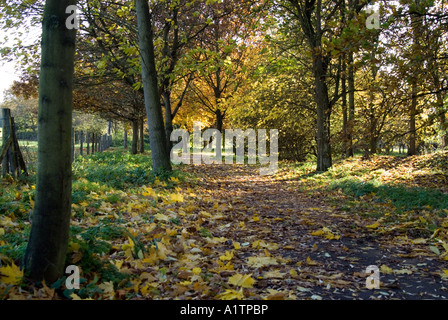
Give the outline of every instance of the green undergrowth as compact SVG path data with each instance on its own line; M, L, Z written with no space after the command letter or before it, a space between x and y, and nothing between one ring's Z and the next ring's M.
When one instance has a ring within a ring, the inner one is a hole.
M146 154L133 155L120 149L76 158L73 164L72 199L72 215L74 220L84 219L88 216L95 217L97 209L107 206L122 205L130 200L128 196L137 195L143 186L159 188L163 192L171 192L179 181L183 181L186 176L179 170L175 168L172 172L156 175L152 171L151 157ZM35 174L32 173L29 177L18 180L2 179L0 189L0 264L14 261L21 264L27 244L31 227L35 193ZM111 241L118 237L127 237L125 229L119 226L120 218L111 220L103 219L99 225L86 225L83 229L75 225L71 225L70 234L71 242L75 243L83 259L82 268L88 272L89 270L104 271L106 275L105 279L113 280L114 284L122 280L122 276L116 273L113 265L105 265L99 258L103 253L111 250ZM122 213L118 212L117 217Z
M370 196L374 197L376 201L383 203L389 203L396 207L400 211L418 210L429 209L444 209L448 208L448 195L436 189L416 187L410 187L402 184L396 185L390 183L384 184L376 180L366 181L362 181L352 178L344 178L329 183L329 190L340 190L346 194L354 197L359 200L364 196Z
M315 163L311 161L299 164L295 163L281 164L280 169L280 174L288 174L287 179L301 182L299 186L302 191L307 191L310 195L314 192L326 192L339 191L354 199L360 199L369 196L379 202L393 204L398 210L420 210L425 208L442 209L448 209L448 194L443 191L443 183L437 183L433 176L442 176L448 172L448 151L427 155L410 157L396 156L376 156L364 161L360 156L340 161L326 172L322 173L315 172ZM416 181L426 180L426 184L418 185Z

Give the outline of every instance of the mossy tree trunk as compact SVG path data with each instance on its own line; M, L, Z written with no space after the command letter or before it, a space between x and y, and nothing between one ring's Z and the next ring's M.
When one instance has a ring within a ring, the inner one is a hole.
M71 159L72 98L76 29L67 29L66 24L66 7L76 4L76 0L46 0L42 25L41 62L39 94L38 125L38 157L35 202L30 238L25 254L24 262L27 276L36 281L45 280L47 284L51 284L63 275L69 232L71 209L71 194L72 182Z
M155 63L153 37L152 21L147 0L135 0L137 16L142 72L143 85L145 105L148 121L150 146L154 172L158 173L162 171L171 170L170 154L167 149L164 124L160 99L158 91L158 84L157 73Z

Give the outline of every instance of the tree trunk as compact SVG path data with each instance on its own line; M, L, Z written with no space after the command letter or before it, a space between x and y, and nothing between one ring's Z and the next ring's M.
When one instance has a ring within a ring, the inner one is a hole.
M420 66L419 66L421 62L416 60L411 65L412 80L411 87L411 104L409 108L409 144L408 155L417 155L416 140L416 119L418 100L417 101L418 85L418 80L420 72ZM415 56L420 56L419 52L421 52L420 43L422 20L422 18L419 14L415 12L411 12L411 20L413 40L413 48ZM420 0L416 0L416 4L419 8L420 4Z
M127 149L128 147L128 136L127 127L127 123L125 123L124 126L124 149Z
M441 112L439 116L440 127L441 133L442 131L441 138L441 142L440 140L441 146L441 148L447 148L448 146L448 121L447 123L445 112Z
M349 53L348 66L348 82L349 104L348 124L347 145L347 157L354 157L353 136L354 128L355 106L355 99L354 95L355 91L354 66L354 62L353 53Z
M155 63L153 39L153 33L151 17L147 0L135 0L137 16L138 31L142 70L143 85L145 104L148 121L149 132L153 169L156 174L166 170L171 171L170 153L167 150L165 131L158 89L158 84L157 73Z
M171 134L173 130L173 125L172 120L173 120L172 116L171 103L171 92L167 89L163 94L164 103L165 109L165 132L167 147L167 152L171 152L172 147L172 143L170 139L171 138Z
M414 79L412 85L412 95L411 104L409 110L409 142L408 155L415 155L417 154L416 143L416 119L417 97L417 86L416 79Z
M347 98L347 77L346 75L347 71L347 67L345 59L345 55L343 58L342 70L341 74L342 74L341 80L342 84L341 83L342 99L342 111L343 117L342 136L343 142L342 140L343 147L342 156L347 158L348 154L348 121Z
M218 108L215 112L216 117L215 128L220 132L224 131L223 130L223 124L224 116L220 109Z
M133 154L134 155L138 153L138 141L139 123L138 119L134 119L132 122L132 139L131 154Z
M47 284L51 284L63 275L68 240L71 211L71 189L72 185L71 154L72 96L76 29L67 29L66 24L66 8L71 5L76 5L76 0L46 0L42 25L43 29L41 47L41 65L39 90L38 129L38 158L35 203L30 236L24 259L25 269L27 276L36 281L45 280Z
M330 137L330 121L331 109L328 94L328 89L325 78L326 74L326 62L325 62L321 52L315 48L316 49L312 51L317 53L314 56L313 69L315 85L315 99L317 107L317 166L316 170L319 172L327 171L332 165Z
M140 138L139 143L140 141L139 148L139 153L144 153L144 118L142 117L139 121Z

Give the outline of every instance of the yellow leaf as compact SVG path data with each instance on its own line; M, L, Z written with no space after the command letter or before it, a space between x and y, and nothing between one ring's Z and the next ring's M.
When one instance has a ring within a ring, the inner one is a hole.
M411 240L412 243L415 244L424 244L426 243L426 239L422 238L419 238Z
M18 225L17 223L13 222L11 218L6 216L2 216L4 217L0 217L0 225L6 227L14 227Z
M170 201L173 202L182 202L184 201L183 196L182 194L170 194Z
M312 232L311 235L316 236L321 236L327 239L332 240L337 240L342 237L341 236L333 234L330 229L326 228L328 227L323 227L322 229Z
M197 267L195 268L193 268L192 271L194 275L198 275L202 272L201 268Z
M229 251L226 251L224 255L220 256L219 259L223 261L228 261L232 259L234 255L233 250Z
M265 272L263 275L264 278L283 278L285 275L285 273L280 272L280 270L276 269L278 270L273 270Z
M367 225L366 228L371 229L377 229L379 227L379 223L377 222L374 223L370 225Z
M253 218L254 223L255 222L258 222L260 220L257 214L255 214Z
M270 265L278 265L278 263L276 259L272 257L249 257L247 261L247 264L250 266L255 268L262 267Z
M15 285L20 284L21 281L23 277L23 271L17 266L13 263L10 265L8 265L0 268L0 280L4 283L8 285Z
M145 295L152 290L152 286L151 288L149 284L146 284L146 285L140 288L140 290L141 294Z
M98 287L102 290L105 295L109 296L109 297L114 295L115 293L114 286L112 281L108 281L110 282L105 282L99 285Z
M231 289L226 289L226 291L217 295L216 296L217 299L224 300L233 300L238 299L236 300L241 300L245 298L242 290L243 290L242 288L238 291Z
M75 242L70 242L68 248L71 251L75 252L79 251L80 247L80 244Z
M399 270L395 270L395 273L398 274L412 274L412 270L406 269L401 269Z
M235 249L237 250L241 248L241 246L239 242L233 242L234 248Z
M89 203L85 201L81 201L83 202L79 203L79 205L85 208L89 206Z
M126 244L123 244L121 247L121 249L125 251L129 249L133 249L135 245L132 239L128 236L128 242L130 243Z
M230 263L232 262L227 262L225 265L224 262L217 260L218 268L217 268L211 271L218 273L219 273L223 271L227 271L234 270L234 268L233 264Z
M201 210L200 215L206 218L210 218L211 216L211 214L206 211L202 211Z
M158 260L159 259L156 251L155 247L151 247L149 251L149 255L146 255L144 259L142 259L142 262L145 263L152 265L156 263Z
M313 260L308 256L306 260L307 264L311 266L317 266L319 263L318 262Z
M150 196L154 198L156 198L156 194L154 190L152 188L148 187L145 187L144 185L144 191L142 193L143 196Z
M71 299L74 300L83 300L83 299L73 292L70 296Z
M382 266L381 264L380 271L382 273L390 274L393 273L393 269L383 264Z
M279 246L275 243L267 243L263 240L257 240L252 243L252 247L258 249L265 248L269 250L277 250Z
M291 269L290 271L290 275L293 277L299 276L298 275L298 274L296 270L295 269Z
M161 213L158 213L154 215L155 220L163 222L167 222L171 219L166 215Z
M118 270L120 270L123 264L123 260L113 260L112 262Z
M5 234L5 229L4 228L0 228L0 236L6 235Z
M252 288L256 280L251 277L252 274L244 275L240 274L236 274L229 278L228 283L232 285L237 286L244 288Z

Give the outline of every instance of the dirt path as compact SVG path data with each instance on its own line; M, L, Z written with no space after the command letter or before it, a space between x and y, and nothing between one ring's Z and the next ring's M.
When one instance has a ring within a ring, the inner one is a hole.
M233 263L237 272L252 273L257 280L254 286L260 294L255 299L270 293L270 298L320 299L447 299L448 280L439 273L448 268L447 263L439 260L424 247L417 245L410 245L408 241L398 242L395 234L380 235L364 227L372 222L363 222L329 202L320 194L312 195L301 190L300 182L259 175L256 167L223 165L186 167L186 171L193 172L201 178L196 191L203 197L200 206L222 210L225 218L209 223L205 218L202 224L214 236L230 239L224 244L230 250L237 246ZM365 269L370 265L376 265L380 270L381 285L379 289L367 289ZM258 257L263 262L247 265L249 257Z

